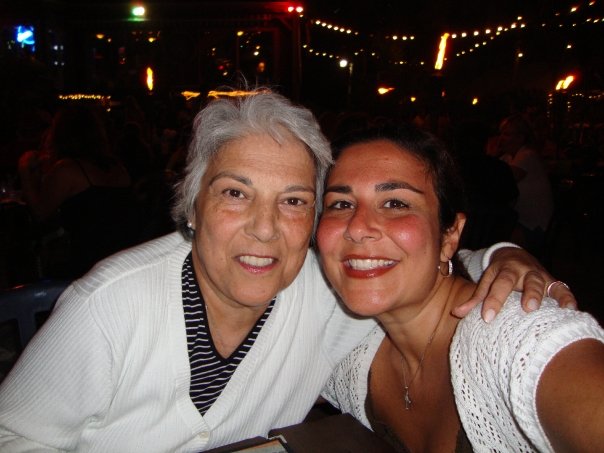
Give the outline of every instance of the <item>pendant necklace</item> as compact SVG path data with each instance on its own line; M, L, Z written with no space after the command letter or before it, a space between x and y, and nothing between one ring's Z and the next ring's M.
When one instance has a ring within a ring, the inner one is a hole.
M410 387L414 381L423 365L424 360L426 356L427 352L433 341L440 325L441 320L447 305L445 302L443 311L436 326L432 332L425 347L420 359L418 366L416 370L412 376L409 382L407 382L405 370L405 363L407 362L402 352L399 352L401 356L401 362L403 382L405 410L410 410L412 403L409 390Z

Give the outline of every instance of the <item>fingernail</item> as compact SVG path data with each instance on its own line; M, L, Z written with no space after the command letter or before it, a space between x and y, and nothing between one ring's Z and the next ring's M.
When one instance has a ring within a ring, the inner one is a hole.
M529 300L527 306L529 310L529 311L533 311L539 308L539 305L536 299L533 298Z
M495 317L495 311L492 309L488 309L485 314L484 316L484 320L486 323L490 323Z

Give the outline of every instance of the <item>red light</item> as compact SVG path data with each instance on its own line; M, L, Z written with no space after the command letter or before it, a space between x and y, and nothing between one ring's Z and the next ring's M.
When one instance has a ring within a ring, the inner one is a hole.
M294 12L294 11L300 14L300 12L301 14L304 10L303 6L299 5L291 5L287 7L287 11L290 13Z

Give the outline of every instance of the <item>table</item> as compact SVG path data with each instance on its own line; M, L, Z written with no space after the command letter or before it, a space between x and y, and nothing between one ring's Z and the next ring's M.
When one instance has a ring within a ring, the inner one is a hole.
M205 453L266 452L315 453L392 453L396 451L385 441L378 437L349 414L341 414L326 417L310 422L306 422L286 427L270 430L268 439L263 437L257 437L210 450ZM282 441L283 448L273 447L263 449L259 446L266 445L272 437Z

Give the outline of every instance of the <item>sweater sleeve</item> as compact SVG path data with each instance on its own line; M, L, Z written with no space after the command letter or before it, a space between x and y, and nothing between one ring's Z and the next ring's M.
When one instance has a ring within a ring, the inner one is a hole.
M112 359L109 344L92 316L88 301L79 296L72 285L61 297L55 310L39 332L32 340L0 387L0 451L18 452L23 451L75 450L84 428L100 419L110 400Z
M489 450L486 446L499 451L529 451L536 448L540 451L552 451L551 446L540 424L536 406L536 394L539 380L547 364L561 350L572 343L583 339L592 338L604 342L604 332L595 319L586 313L560 308L552 299L545 299L541 309L530 313L524 313L519 303L520 293L513 293L499 315L489 324L480 321L480 307L476 307L459 325L452 343L450 353L452 381L459 415L470 440L477 451Z
M501 248L508 247L519 247L515 244L510 242L500 242L494 244L487 248L474 251L464 249L458 250L458 255L468 274L474 282L478 282L480 279L483 273L489 265L493 253Z

